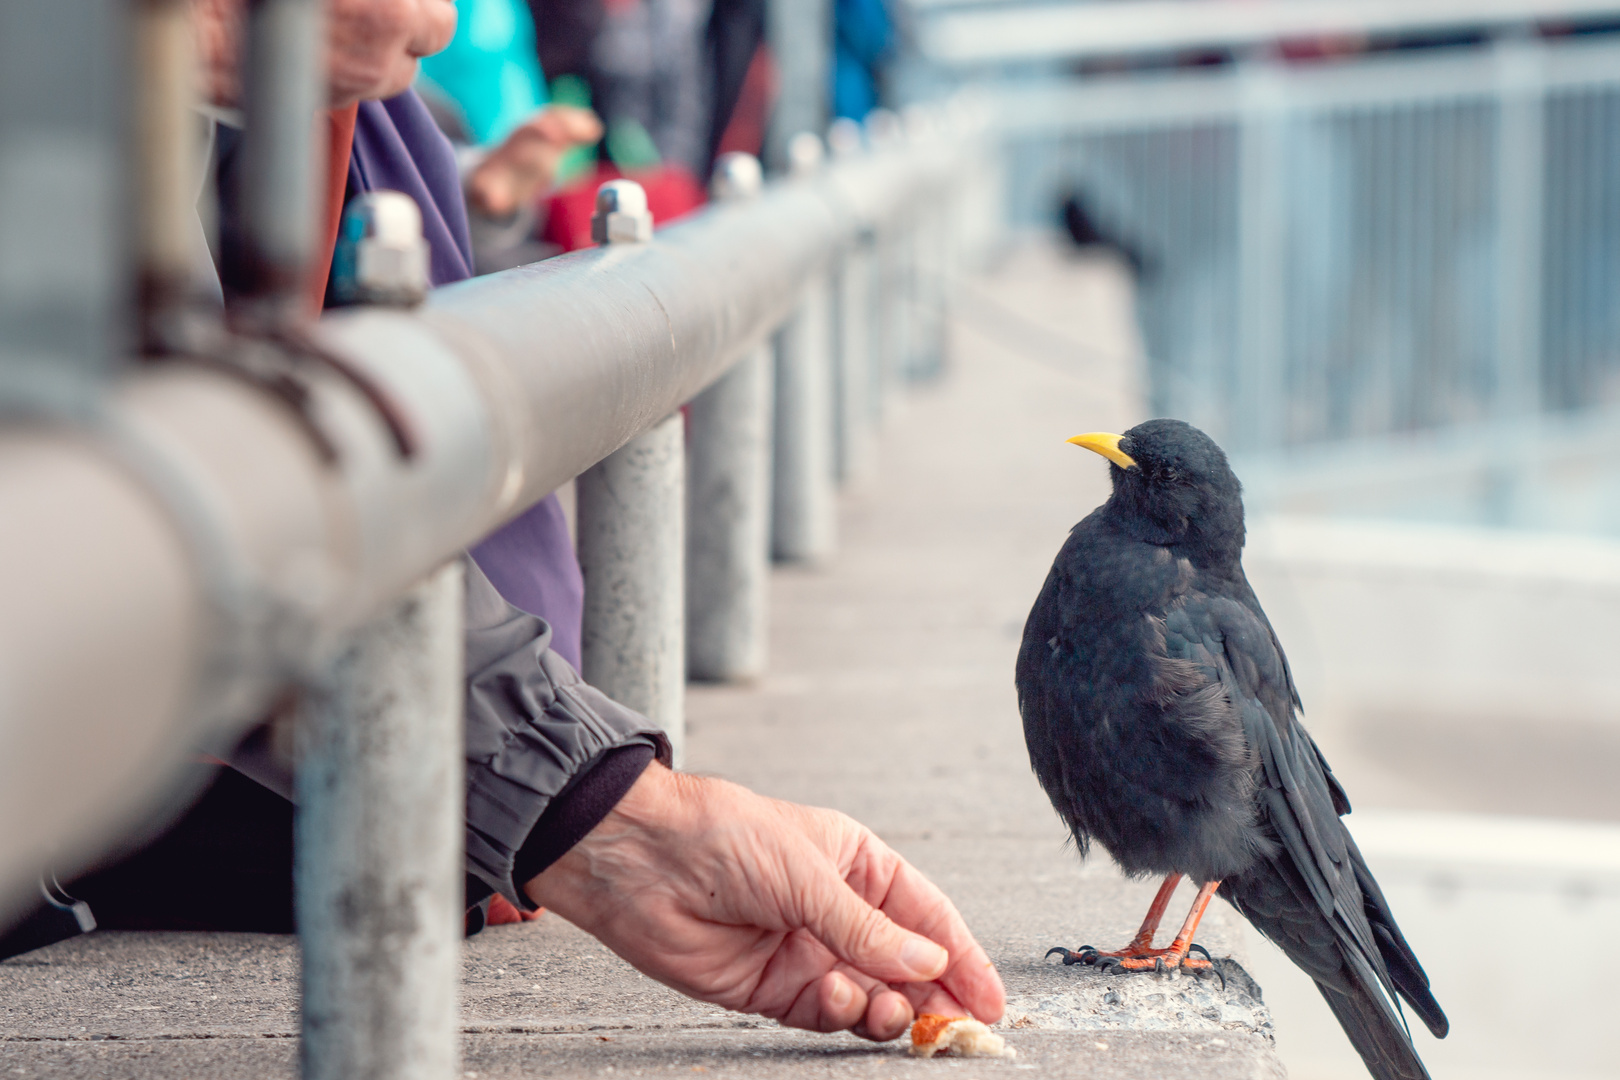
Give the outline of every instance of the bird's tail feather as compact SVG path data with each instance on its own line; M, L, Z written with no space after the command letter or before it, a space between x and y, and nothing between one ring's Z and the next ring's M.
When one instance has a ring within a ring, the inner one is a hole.
M1388 999L1374 985L1370 987L1362 977L1371 973L1355 972L1350 980L1348 993L1318 982L1317 987L1375 1080L1429 1080L1429 1075L1411 1043L1405 1028L1396 1015Z
M1392 929L1393 923L1372 922L1372 927L1379 944L1380 952L1396 988L1436 1038L1445 1038L1449 1031L1449 1022L1430 989L1426 975L1397 929Z
M1426 973L1400 931L1387 901L1354 842L1347 832L1346 843L1364 901L1364 913L1373 932L1380 954L1395 988L1406 1000L1436 1038L1445 1038L1449 1030L1449 1022L1432 993Z

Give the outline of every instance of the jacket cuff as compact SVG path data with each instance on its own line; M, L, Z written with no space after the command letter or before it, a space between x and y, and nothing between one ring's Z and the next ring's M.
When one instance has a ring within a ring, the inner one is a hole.
M588 772L580 774L567 789L551 801L515 858L513 878L519 889L565 854L599 824L627 793L655 758L654 748L646 745L626 745L605 752Z
M524 651L521 663L497 662L485 670L468 674L468 726L480 729L486 746L489 734L500 732L494 753L474 755L471 739L467 763L466 869L523 910L535 909L514 879L515 860L550 806L613 751L638 746L667 764L671 759L669 739L648 720L583 682L567 663L545 648L545 634Z

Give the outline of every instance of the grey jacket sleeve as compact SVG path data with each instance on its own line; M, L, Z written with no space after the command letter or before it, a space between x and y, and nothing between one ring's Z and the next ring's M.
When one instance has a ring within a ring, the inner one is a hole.
M514 860L547 807L612 749L634 745L648 745L666 765L671 757L667 737L646 719L586 684L568 663L550 651L550 626L507 603L469 557L462 559L466 569L466 870L524 910L533 907L512 879Z

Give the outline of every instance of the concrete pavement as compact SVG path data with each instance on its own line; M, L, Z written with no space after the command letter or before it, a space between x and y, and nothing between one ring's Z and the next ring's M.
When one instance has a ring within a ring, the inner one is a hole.
M1123 429L1143 416L1126 286L1110 264L1076 262L1039 248L1025 253L965 297L946 378L911 394L892 414L872 470L843 497L840 554L830 567L775 574L770 674L753 687L693 687L688 704L688 768L738 780L766 794L840 808L867 823L950 893L1000 969L1010 992L1005 1034L1020 1054L1015 1062L913 1061L896 1045L874 1046L849 1036L810 1036L692 1002L643 977L554 915L524 926L494 928L468 942L463 960L464 1072L478 1078L541 1075L891 1076L1094 1075L1219 1078L1282 1075L1258 989L1235 967L1224 990L1214 978L1108 977L1043 961L1050 945L1120 944L1132 934L1155 884L1124 881L1102 856L1081 866L1028 769L1011 681L1022 620L1068 527L1106 495L1106 469L1063 441L1078 430ZM296 1073L297 950L292 939L252 935L98 934L0 964L0 1077L290 1077ZM1199 938L1216 955L1242 955L1243 927L1231 910L1217 902ZM1169 921L1178 920L1191 891L1184 887Z

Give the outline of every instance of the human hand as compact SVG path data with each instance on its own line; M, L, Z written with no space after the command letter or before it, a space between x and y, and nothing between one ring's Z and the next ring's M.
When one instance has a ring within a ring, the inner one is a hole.
M602 124L591 110L573 106L551 105L542 110L514 131L469 174L465 186L470 206L488 218L505 218L534 199L553 182L560 158L574 146L593 144L602 137Z
M328 106L338 109L364 99L384 99L402 93L415 78L418 59L445 49L454 34L457 16L454 0L327 0ZM246 0L191 0L192 15L202 71L204 96L217 105L238 105L241 97L241 53Z
M653 764L591 834L525 887L528 896L589 932L644 973L692 997L778 1020L788 1026L823 1031L850 1029L867 1038L886 1041L903 1033L918 1011L996 1021L1002 1014L1006 997L998 974L945 895L864 827L845 815L761 797L731 783L683 775Z
M328 35L329 107L338 108L363 100L391 98L409 88L416 76L419 60L447 48L458 24L455 0L328 0Z

